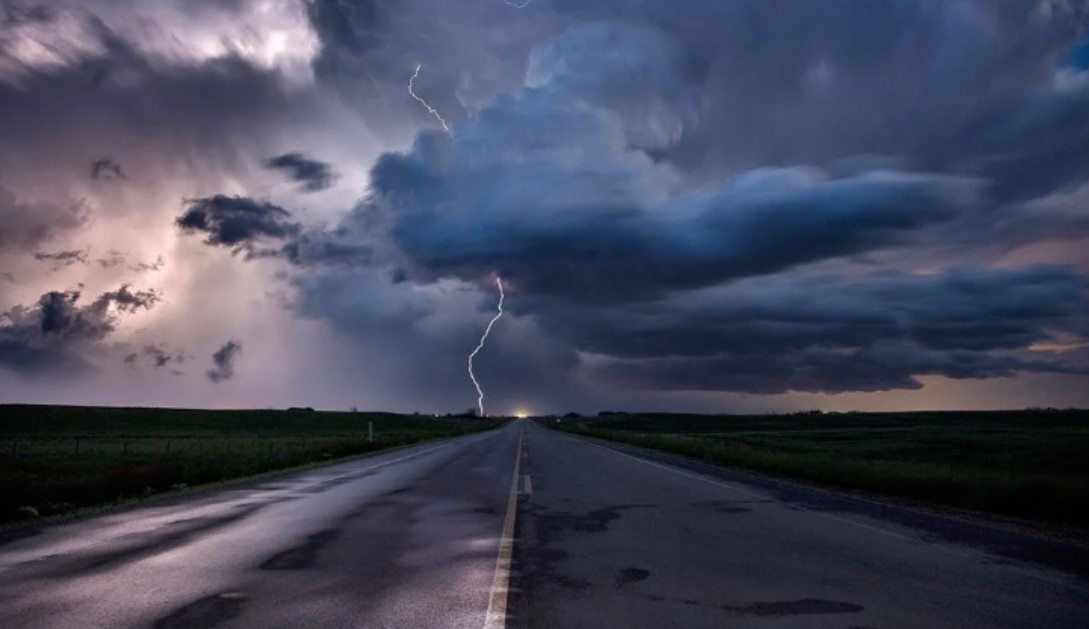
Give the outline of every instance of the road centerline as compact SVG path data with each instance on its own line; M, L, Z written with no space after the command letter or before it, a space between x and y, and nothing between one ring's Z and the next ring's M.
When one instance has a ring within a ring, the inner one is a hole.
M515 526L519 493L520 469L525 438L524 429L518 439L518 448L516 453L506 513L498 550L495 573L489 597L489 603L483 629L503 629L506 625L511 563L513 551Z

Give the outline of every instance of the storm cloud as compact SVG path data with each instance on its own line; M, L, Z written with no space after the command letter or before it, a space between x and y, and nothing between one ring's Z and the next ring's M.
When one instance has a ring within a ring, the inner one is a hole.
M586 408L642 404L720 410L747 396L775 396L776 405L816 394L920 390L907 404L930 404L926 389L935 379L963 392L1000 377L1012 387L1027 377L1083 385L1089 362L1089 213L1089 0L833 0L537 1L520 10L498 1L252 0L147 3L59 0L46 11L0 0L0 265L20 282L3 282L4 343L84 359L112 338L149 365L174 354L164 348L204 346L227 329L238 335L214 353L212 369L177 395L214 389L219 400L263 404L270 389L355 404L464 410L475 400L463 363L495 307L495 277L507 287L507 312L480 361L481 375L497 407ZM171 292L150 330L120 334L112 318L127 314L128 298L117 294L100 316L74 292L48 290L59 281L105 291L153 269ZM33 257L77 251L124 251L125 264L75 264L48 270ZM407 91L407 81L419 66L415 89L451 123L448 135ZM1065 384L1055 405L1089 402L1083 388ZM243 343L254 377L230 379ZM142 374L113 357L126 378Z
M484 286L493 274L502 277L512 293L511 308L585 356L582 372L600 375L624 388L765 393L871 391L919 388L918 375L988 379L1026 372L1086 373L1084 361L1029 349L1057 334L1084 340L1085 281L1079 266L1031 266L999 272L971 266L921 274L924 251L987 248L979 233L999 234L1014 247L1062 236L1009 228L1012 220L1032 223L1020 201L1084 180L1086 169L1079 157L1089 87L1054 84L1059 62L1079 35L1086 4L1031 2L953 7L938 3L789 3L789 10L751 2L698 3L673 12L653 3L607 7L626 19L609 20L599 6L527 52L525 83L509 95L499 94L447 134L424 130L408 151L381 156L371 171L370 193L344 222L350 228L385 229L393 278L423 285L451 278ZM844 307L806 321L790 322L830 294L843 297ZM792 33L782 45L753 48L753 32ZM879 272L854 267L893 252L901 267ZM1089 233L1074 219L1066 236L1083 240ZM813 264L841 271L815 276ZM559 15L576 9L558 2Z
M610 156L621 162L598 173L586 173L590 165L567 166L559 145L534 164L532 148L526 147L520 168L503 167L502 160L450 159L449 152L418 146L411 156L383 158L373 173L374 206L390 213L392 239L408 257L408 268L423 281L447 276L471 280L496 272L524 293L554 295L566 298L622 301L659 297L670 291L708 286L733 279L777 272L805 263L856 254L905 242L915 230L948 221L973 205L979 183L972 179L886 171L835 180L819 170L800 168L750 171L713 190L649 200L643 187L655 178L667 177L647 161L637 159L626 169L620 151ZM420 144L443 141L431 135ZM443 167L427 158L441 155Z
M668 301L627 307L624 312L584 307L543 307L548 328L593 355L590 371L615 383L642 388L724 391L754 393L876 391L922 387L915 376L938 375L958 379L1009 376L1019 372L1087 374L1089 365L1072 355L1037 347L1057 338L1080 338L1089 330L1089 280L1070 267L1037 266L1014 270L954 269L934 276L883 272L848 278L820 274L744 280L730 285L683 295Z

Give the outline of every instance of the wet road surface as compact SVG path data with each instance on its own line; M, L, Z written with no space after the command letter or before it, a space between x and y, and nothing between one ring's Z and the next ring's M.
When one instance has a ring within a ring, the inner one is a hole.
M518 520L511 626L537 629L610 627L641 628L913 629L966 628L1085 629L1089 624L1089 550L965 522L707 466L679 467L670 457L578 439L533 425L529 430L522 472L530 477L531 495L523 497Z
M519 438L519 427L512 426L443 443L427 444L196 497L175 504L141 508L58 526L0 546L0 627L53 629L115 627L171 629L221 627L225 628L482 627L493 582L498 545Z
M1089 626L1089 553L1085 548L979 523L948 518L570 437L526 422L513 422L498 430L441 443L428 444L149 506L49 527L0 545L0 627L244 628L503 627L502 604L509 605L505 626L540 629L594 627L749 627L859 629L966 627L1083 628ZM506 529L514 545L500 544ZM511 565L508 599L506 561Z

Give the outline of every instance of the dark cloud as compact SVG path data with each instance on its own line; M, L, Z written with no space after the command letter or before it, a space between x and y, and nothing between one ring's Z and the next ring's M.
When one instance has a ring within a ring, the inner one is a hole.
M916 376L935 375L953 379L982 379L1008 377L1027 372L1089 375L1089 367L1050 360L1030 360L962 350L947 352L924 351L917 347L887 343L879 346L848 353L814 349L795 354L784 360L763 360L759 357L727 355L702 358L682 357L636 361L609 360L597 367L601 376L612 385L643 390L698 391L721 391L766 394L797 392L817 393L872 392L895 390L916 390L924 388Z
M247 259L264 258L280 258L299 266L322 265L341 266L365 265L372 261L372 249L370 244L359 242L344 228L331 231L318 228L304 229L302 225L290 220L291 214L285 209L270 203L237 196L216 195L212 197L187 201L187 210L174 221L185 233L208 233L204 241L207 245L232 247L235 253L244 252Z
M120 165L116 162L109 158L102 158L94 161L91 166L91 178L94 180L106 180L106 181L123 179L127 178Z
M302 184L301 189L308 192L316 192L327 189L334 183L336 176L329 164L315 160L301 153L293 152L276 156L263 162L267 168L284 172L290 180Z
M600 358L593 368L613 382L640 388L732 391L755 393L872 391L920 387L917 375L940 375L951 378L983 378L1013 375L1018 372L1089 373L1089 363L1047 351L1029 351L1059 337L1089 341L1089 280L1068 267L1040 266L1012 270L954 269L938 275L924 276L884 273L855 277L800 275L749 280L664 302L631 307L622 311L575 307L543 308L539 315L550 331Z
M386 122L412 114L420 125L433 125L423 108L410 106L404 83L418 62L424 65L421 89L431 103L461 128L495 95L523 87L572 90L581 102L618 113L630 143L705 183L750 168L806 164L822 168L859 155L891 156L910 169L1006 176L1004 166L989 159L1019 154L1019 142L1031 139L1058 170L1049 185L1068 181L1074 168L1057 160L1062 147L1079 147L1086 105L1049 85L1063 59L1073 69L1085 55L1084 31L1089 4L1083 0L970 0L966 2L857 0L759 2L755 0L693 0L686 3L559 0L517 12L499 2L462 5L376 1L316 0L310 4L311 19L324 44L315 66L319 77L344 90ZM1026 126L1025 115L1042 109L1056 124L1045 128ZM1056 133L1065 125L1075 134Z
M234 369L236 361L241 352L242 348L241 343L230 340L212 354L213 368L206 372L206 376L212 383L220 383L231 379L234 375Z
M795 1L787 12L764 4L696 2L677 12L653 3L584 9L558 2L557 11L580 19L529 53L525 87L513 97L500 96L454 129L453 138L425 132L407 154L386 154L372 170L371 196L356 213L359 221L381 221L404 259L404 277L421 282L449 276L474 281L495 271L523 291L581 299L641 299L910 243L921 230L971 213L991 199L1011 198L1004 181L1028 191L1030 161L1059 162L1072 172L1081 166L1058 157L1078 152L1084 143L1066 134L1042 133L1032 118L1060 128L1063 120L1086 120L1080 100L1045 88L1056 59L1079 34L1066 18L1085 14L1080 3L1063 19L1040 17L1036 3L976 4L968 14L934 3L839 3L818 7ZM910 124L894 124L873 112L897 111L919 89L947 106L912 113ZM954 34L966 49L958 64L905 52ZM993 119L1019 138L949 142L947 134ZM350 41L359 31L343 24L391 19L378 4L351 16L339 6L344 30L332 29L334 42ZM1007 168L989 157L1026 144L1028 137L1041 144ZM1042 86L1044 101L1071 104L1035 117L1025 98ZM791 33L776 45L752 48L751 32ZM1048 181L1032 188L1036 192L1064 181L1058 168L1035 168ZM978 97L985 94L980 112L952 104ZM985 91L981 85L997 72L1008 83ZM1008 30L1009 40L990 41L993 29Z
M126 284L117 290L104 293L87 305L80 305L81 292L77 290L67 291L53 291L43 294L34 307L18 306L0 315L0 365L26 372L80 370L89 368L90 364L84 354L116 330L119 313L133 313L142 309L149 309L162 299L155 290L132 291Z
M155 367L163 367L173 360L174 356L168 354L162 349L156 346L149 345L144 348L144 352L153 360Z
M102 294L96 303L103 302L108 304L112 303L117 309L123 312L135 312L141 309L147 309L161 301L161 294L154 290L132 292L128 285L122 285L118 290Z
M596 69L607 64L628 63L632 53L590 56L605 46L591 46L598 29L621 31L634 24L652 30L674 62L669 73L645 73L649 87L677 122L675 139L658 149L659 157L706 181L734 171L761 166L803 163L821 167L859 155L893 156L912 169L970 172L1015 186L1004 161L1030 151L1053 161L1030 169L1035 174L1061 167L1047 185L1061 185L1071 174L1058 159L1064 148L1081 145L1086 106L1082 99L1052 86L1056 66L1083 34L1089 3L1042 0L935 2L925 0L898 2L837 0L821 3L793 0L777 2L690 2L680 11L666 3L559 3L561 11L588 13L603 21L578 23L531 61L530 77L559 71L592 79L597 99L623 100L631 89L595 79ZM1051 121L1038 126L1030 120L1039 115ZM1036 145L1026 152L1020 144L1026 140ZM669 80L679 85L666 92Z
M186 200L186 211L176 219L176 224L185 232L197 232L206 234L205 244L250 249L259 241L269 239L283 239L299 233L301 229L300 225L289 220L290 213L283 208L265 201L259 201L240 196L215 195L211 197Z
M87 264L88 252L81 250L65 250L67 251L49 252L37 252L34 256L35 260L54 263L54 269L64 266L69 266L75 264Z

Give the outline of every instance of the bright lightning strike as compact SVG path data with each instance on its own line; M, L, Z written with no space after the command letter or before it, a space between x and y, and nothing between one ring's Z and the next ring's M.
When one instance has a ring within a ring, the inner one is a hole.
M408 84L408 91L411 96L425 107L441 124L445 132L449 134L450 130L446 122L436 110L414 92L414 81L417 79L421 69L421 65L417 64L414 74L410 78Z
M512 2L511 0L504 0L505 4L518 9L523 9L530 5L534 0L527 0L523 3L520 4L516 2Z
M499 292L498 312L489 322L477 346L468 357L468 371L471 379L478 393L478 402L479 416L484 418L484 394L475 376L473 369L473 361L477 354L482 350L494 324L503 316L503 304L505 296L501 278L497 277L496 282Z

